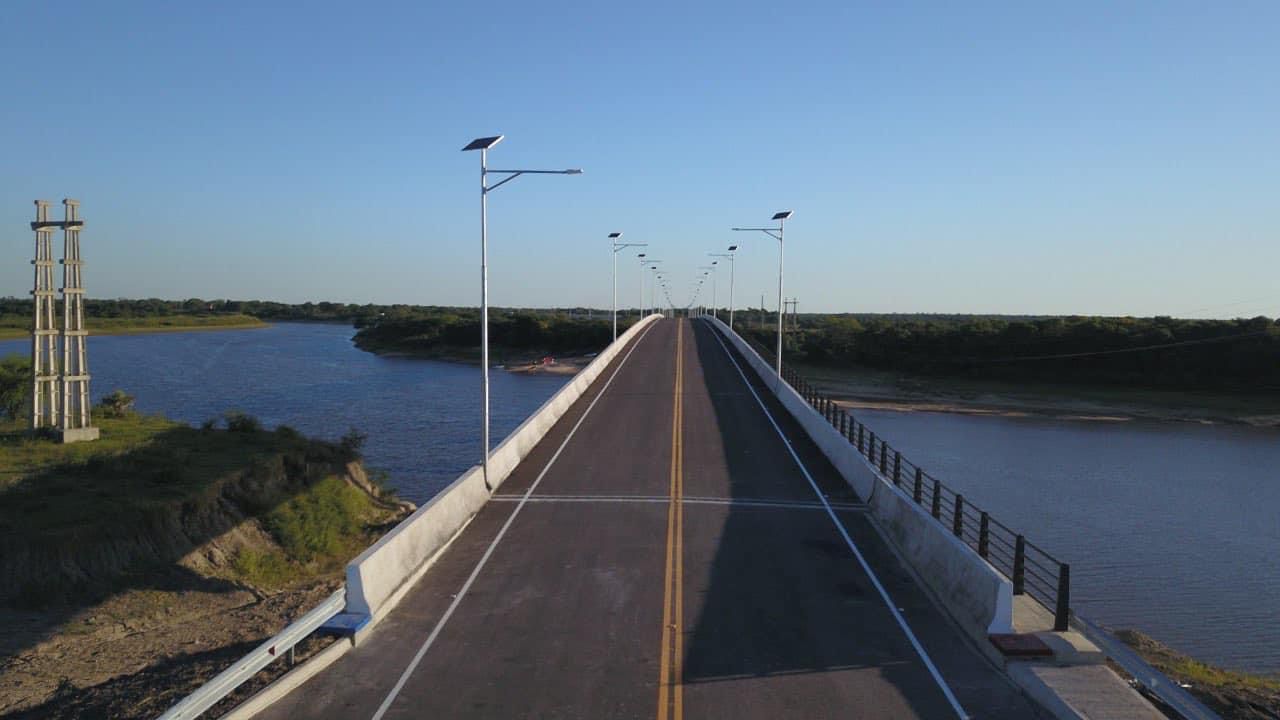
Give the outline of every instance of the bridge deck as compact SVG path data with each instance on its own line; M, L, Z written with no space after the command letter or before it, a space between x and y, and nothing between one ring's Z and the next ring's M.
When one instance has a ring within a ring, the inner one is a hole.
M716 334L705 323L663 319L632 343L534 450L403 601L357 648L265 712L265 717L430 717L579 718L786 717L947 718L963 712L979 718L1042 716L931 604L872 528L846 485L746 367L741 374ZM916 647L849 546L855 544L919 643ZM814 487L830 501L829 512Z

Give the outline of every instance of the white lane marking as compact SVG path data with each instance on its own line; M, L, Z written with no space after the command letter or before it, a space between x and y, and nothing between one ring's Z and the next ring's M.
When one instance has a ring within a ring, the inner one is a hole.
M389 708L463 599L511 525L539 484L598 402L604 395L622 368L656 323L649 325L622 359L598 394L591 402L536 478L490 544L465 582L412 660L372 717L372 720L380 720Z
M889 595L857 547L786 436L719 335L718 329L711 327L711 331L782 441L826 510L828 515L863 569L872 581L887 607L899 625L958 716L966 720L970 717L960 704L921 644L900 613Z
M492 495L492 501L515 502L525 501L539 503L647 503L668 504L671 498L664 496L596 495L536 495L527 497L519 494ZM788 509L826 509L823 504L813 501L797 501L739 498L727 498L686 496L680 499L686 504L700 504L707 505ZM833 508L840 510L864 510L866 505L854 503L837 503L830 503Z

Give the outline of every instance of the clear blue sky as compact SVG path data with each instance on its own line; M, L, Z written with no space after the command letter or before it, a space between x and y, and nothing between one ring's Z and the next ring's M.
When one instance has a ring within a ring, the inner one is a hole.
M0 295L24 295L30 286L32 199L78 197L83 203L87 287L93 297L217 297L441 304L478 304L478 158L458 151L471 138L500 132L508 137L491 155L494 166L583 167L582 177L523 177L490 196L492 300L498 305L609 305L608 231L620 230L666 262L681 304L704 254L740 241L738 300L774 293L777 252L773 240L728 233L732 225L764 223L775 210L789 208L786 294L799 296L801 310L1233 315L1280 314L1280 4L1272 2L974 3L443 3L76 3L10 2L0 29L1 238ZM620 304L635 305L637 270L629 255L620 268Z

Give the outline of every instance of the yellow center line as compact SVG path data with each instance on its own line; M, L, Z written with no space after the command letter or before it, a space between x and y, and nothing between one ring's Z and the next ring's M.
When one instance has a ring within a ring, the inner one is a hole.
M683 669L681 633L683 612L682 565L682 539L683 509L680 501L683 491L683 322L677 319L677 333L675 375L673 394L673 409L670 499L668 513L663 609L663 621L657 719L683 720L683 690L681 680Z

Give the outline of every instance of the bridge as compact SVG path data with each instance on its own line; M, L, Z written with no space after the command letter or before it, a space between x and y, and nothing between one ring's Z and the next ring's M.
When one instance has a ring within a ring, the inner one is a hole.
M744 341L717 320L650 317L634 326L490 455L492 488L475 467L349 565L345 592L318 621L346 608L330 625L349 634L232 712L234 717L318 718L500 717L505 718L937 718L1162 717L1101 663L1103 655L1076 633L1022 632L1053 629L1055 614L1026 596L961 538L963 501L954 502L957 533L942 529L936 484L931 519L917 472L915 494L897 487L901 457L887 473L887 446L881 445L878 476L848 424L794 403L812 402L780 382ZM287 631L241 663L251 671L279 656ZM205 687L234 687L248 671L232 668ZM205 706L188 698L165 717L193 717ZM1048 656L1048 664L1011 663L1023 652ZM289 643L319 624L300 619Z

